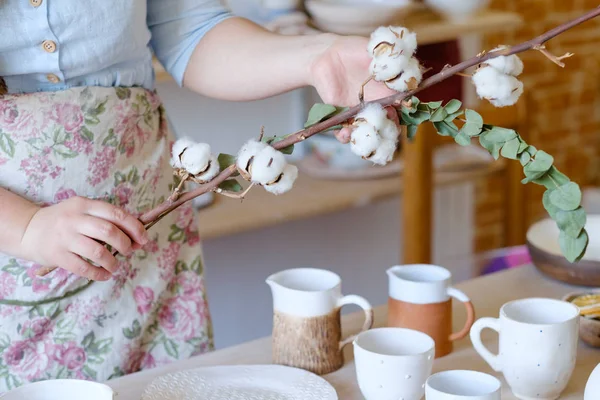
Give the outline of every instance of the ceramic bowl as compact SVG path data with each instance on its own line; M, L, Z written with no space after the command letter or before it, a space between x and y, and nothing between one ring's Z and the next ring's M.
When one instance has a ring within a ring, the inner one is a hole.
M79 400L83 399L88 400L116 400L116 394L109 386L99 383L81 380L67 379L59 379L57 380L50 380L37 382L21 386L0 396L0 400Z
M321 30L346 35L370 35L378 26L395 25L402 24L402 21L415 11L423 8L423 6L412 0L306 0L305 5L307 10L310 15L315 26Z
M596 348L600 348L600 320L588 318L580 315L579 335L582 341L591 346ZM569 302L577 297L582 295L595 294L600 294L600 290L587 290L589 291L574 292L567 295L563 297L563 300Z
M430 8L452 22L462 23L467 22L470 17L477 12L489 6L490 0L425 0L425 4Z
M527 246L533 263L538 270L553 278L570 284L595 287L600 287L600 214L592 214L587 217L586 229L589 237L589 243L584 258L577 263L571 263L565 259L561 252L558 240L559 231L553 219L547 218L532 225L527 232Z

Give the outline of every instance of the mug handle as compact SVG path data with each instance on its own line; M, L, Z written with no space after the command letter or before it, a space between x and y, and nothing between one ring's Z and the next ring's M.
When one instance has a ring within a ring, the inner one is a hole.
M359 333L350 336L339 343L339 349L341 350L348 344L354 341L359 334L372 328L374 323L374 312L371 305L367 300L362 297L355 295L348 295L341 298L338 302L338 307L342 307L345 305L355 304L362 308L365 314L365 321L362 328Z
M481 341L481 330L488 328L494 330L499 334L501 330L500 326L499 319L495 318L489 318L481 318L474 323L470 332L470 337L474 348L485 361L497 372L501 372L501 366L497 355L492 354Z
M475 321L475 312L474 307L468 296L463 292L455 288L451 287L446 291L448 295L455 298L464 304L466 308L467 312L467 319L465 324L461 330L457 332L450 335L449 340L454 341L461 339L467 336L472 326Z

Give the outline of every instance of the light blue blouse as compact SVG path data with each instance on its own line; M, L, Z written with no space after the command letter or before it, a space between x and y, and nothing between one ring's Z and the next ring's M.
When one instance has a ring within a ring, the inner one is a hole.
M186 67L196 45L211 28L231 15L218 0L0 0L0 77L3 77L10 93L60 90L75 86L140 86L150 89L154 89L154 71L152 67L152 53L156 56L180 86Z

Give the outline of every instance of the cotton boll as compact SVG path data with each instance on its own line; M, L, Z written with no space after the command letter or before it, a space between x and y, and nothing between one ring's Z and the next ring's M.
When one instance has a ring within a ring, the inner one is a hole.
M397 143L395 141L387 140L383 140L373 155L367 158L370 161L374 163L382 166L387 164L393 160L393 157L397 147Z
M385 82L388 88L395 90L399 92L403 92L414 89L417 85L421 83L423 77L420 65L417 59L413 57L409 61L403 73L395 79L391 80Z
M387 53L391 53L397 38L394 32L388 27L380 27L372 32L367 48L368 52L373 56L381 55Z
M401 27L391 27L390 29L394 32L397 38L395 44L394 51L408 57L412 57L417 49L417 40L416 33L410 32L407 28Z
M355 119L359 124L364 121L373 126L377 130L382 128L387 118L387 111L380 104L376 103L369 104L362 110L356 115Z
M513 88L511 94L505 97L494 99L488 100L496 107L500 107L511 106L517 103L518 100L524 91L522 82L513 77L509 78L513 78L511 87Z
M524 66L522 60L516 55L510 55L508 56L498 56L485 61L485 63L493 67L500 72L510 75L515 76L519 76L523 72ZM496 51L505 49L505 46L501 46L491 51Z
M218 175L220 171L220 167L218 159L215 155L211 155L209 161L207 169L194 177L201 182L207 182L211 180Z
M376 81L383 82L395 78L408 66L410 58L402 55L391 56L386 54L372 58L370 66L370 72Z
M366 123L361 123L356 126L351 135L350 145L352 152L361 157L366 158L373 154L381 144L381 138L373 125Z
M204 143L196 143L191 146L187 147L183 153L180 157L183 168L189 173L193 175L196 175L202 172L207 168L211 154L211 149L209 145Z
M250 171L252 181L260 184L265 185L277 179L281 174L287 164L285 157L282 153L270 146L268 146L262 150L255 156L251 166Z
M385 119L383 126L379 129L379 133L382 139L391 141L397 143L400 134L398 126L390 119Z
M288 191L292 188L294 183L297 178L298 174L298 169L296 166L287 164L282 173L277 181L264 186L265 190L276 195L282 194Z
M173 145L172 148L172 157L170 163L173 168L183 168L180 157L183 152L189 147L193 146L195 143L194 141L186 137L178 139Z
M262 142L252 139L247 142L240 150L237 157L236 164L245 179L249 180L250 176L248 170L249 164L251 159L268 146L266 143Z

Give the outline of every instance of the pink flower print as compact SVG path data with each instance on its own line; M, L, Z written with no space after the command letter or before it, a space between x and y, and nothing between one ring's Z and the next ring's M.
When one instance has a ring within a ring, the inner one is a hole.
M75 196L77 196L77 193L72 189L61 189L55 194L54 198L54 202L57 203L61 202Z
M144 314L148 312L152 308L152 304L154 301L154 293L152 289L147 287L139 286L134 289L134 298L137 304L137 308L140 314Z
M202 297L200 295L187 297L181 296L172 298L166 301L160 309L158 316L160 325L167 335L185 340L191 339L201 332L205 320L204 309L201 305L202 301Z
M12 100L8 100L4 101L0 100L0 126L2 126L3 130L10 132L17 133L18 139L26 139L27 137L22 136L30 127L33 120L33 116L30 112L22 110L18 110L16 103Z
M88 181L92 186L96 186L100 183L106 180L109 176L109 172L111 168L114 164L116 160L116 149L109 147L103 147L95 155L90 162L90 168L89 166L90 174L88 177Z
M78 301L74 301L65 308L65 312L68 317L77 319L77 324L80 329L89 328L89 323L99 315L103 313L104 303L99 296L95 296L89 299L82 299Z
M207 353L210 349L209 343L208 341L205 341L196 346L196 349L193 351L192 356L195 356Z
M27 177L27 180L29 185L28 189L34 193L37 193L49 177L56 179L64 169L58 166L54 166L51 162L45 150L44 154L36 154L31 157L21 161L20 167L24 172Z
M175 267L180 249L180 244L177 242L171 242L169 246L163 249L161 254L158 258L158 266L161 271L160 277L164 280L169 282L174 275Z
M127 205L133 195L133 189L130 187L125 183L118 185L113 191L113 195L114 194L118 202L118 206L123 207Z
M196 273L192 271L183 271L177 275L176 281L182 291L184 296L196 296L202 291L203 287L200 276Z
M90 154L93 150L93 142L82 137L80 133L74 133L70 140L64 142L64 145L74 152L81 154L81 153L86 154Z
M66 284L70 274L64 269L60 268L55 270L52 274L45 278L41 278L35 274L42 266L38 264L33 264L28 268L26 272L28 276L32 281L32 291L35 293L46 293L58 289ZM73 279L77 279L75 275L73 275Z
M65 129L65 131L71 133L76 132L80 128L83 123L84 117L80 106L72 104L61 103L63 104L56 104L52 109L50 114L50 118Z
M138 348L132 348L127 352L126 363L123 367L123 369L126 374L130 374L139 371L143 369L150 369L156 367L156 362L153 356L148 352L146 352Z
M70 370L79 370L85 365L86 359L86 354L83 348L79 346L74 342L68 342L70 343L55 346L53 354L54 359L61 365L66 367Z
M14 342L6 351L4 355L4 361L11 371L18 376L27 380L39 379L43 377L45 372L50 366L49 354L51 349L49 345L42 341L37 341L29 339L27 340Z
M144 245L143 250L149 253L154 254L158 252L159 250L158 241L158 237L157 239L151 240L150 240Z
M184 230L186 241L191 247L200 241L199 233L195 224L195 218L193 206L191 204L187 204L187 205L180 207L181 209L176 223L179 228Z
M21 312L22 308L21 306L6 306L6 305L0 308L0 317L7 317L17 313Z
M139 271L139 268L134 268L129 259L121 260L118 263L117 269L115 273L113 273L112 278L115 283L112 289L112 293L113 297L120 297L122 288L124 287L126 283L131 281L135 279Z
M48 317L44 317L33 320L25 321L21 327L20 333L23 337L31 339L38 339L46 335L52 331L52 322Z
M6 298L11 296L15 292L16 286L16 281L15 277L11 274L7 272L2 272L0 275L0 298Z
M7 162L9 160L6 158L2 158L4 157L0 156L0 166L1 166Z

